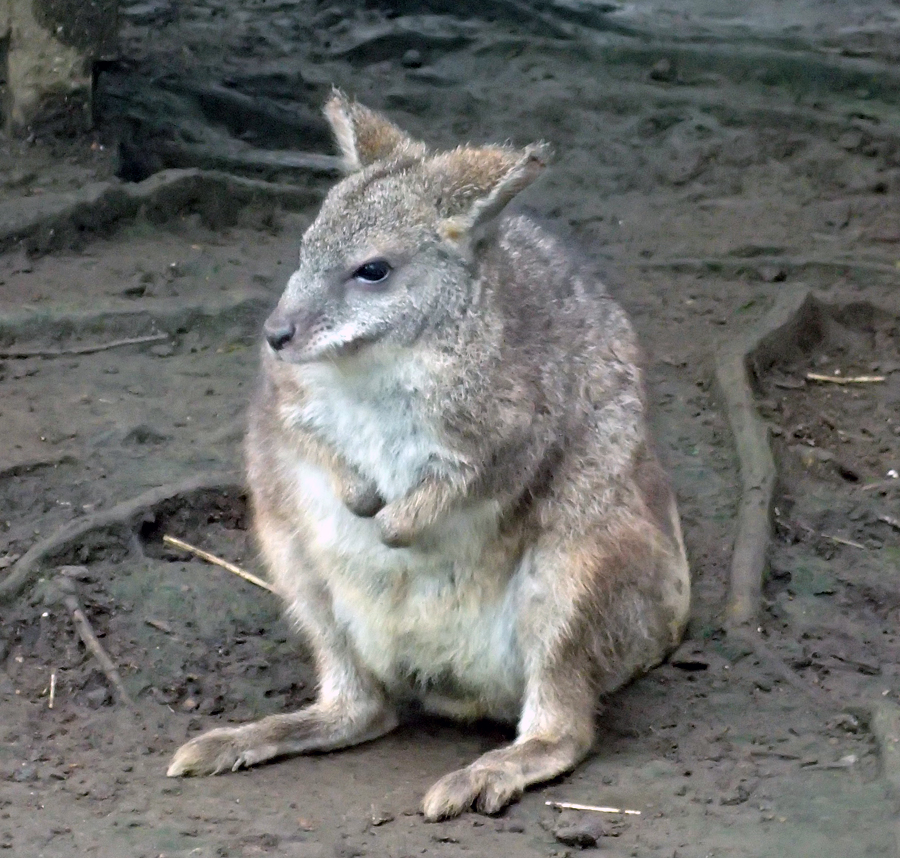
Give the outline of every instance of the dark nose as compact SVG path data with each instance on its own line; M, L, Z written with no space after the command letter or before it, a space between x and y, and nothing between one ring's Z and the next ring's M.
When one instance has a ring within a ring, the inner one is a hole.
M274 351L280 351L289 343L296 333L296 327L294 323L283 319L268 319L264 325L264 334L268 343Z

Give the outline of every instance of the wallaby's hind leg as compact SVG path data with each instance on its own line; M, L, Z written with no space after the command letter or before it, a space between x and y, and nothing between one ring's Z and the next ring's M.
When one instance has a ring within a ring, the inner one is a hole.
M289 529L270 517L259 516L257 527L263 550L274 574L305 630L315 652L319 686L317 701L305 709L292 713L270 716L243 726L214 729L187 742L175 754L166 773L170 776L207 775L248 767L277 757L308 752L332 750L365 742L390 732L398 723L396 714L376 682L358 668L346 642L331 615L331 608L313 578L297 571L297 566L304 559Z
M485 754L465 768L444 776L427 792L422 805L426 819L433 821L458 815L471 807L486 813L496 813L523 793L527 786L548 780L572 769L588 752L593 742L596 699L591 653L583 643L583 606L577 586L586 578L582 557L557 546L536 550L528 581L529 599L519 608L518 635L525 660L526 688L515 743Z
M184 744L175 754L167 771L168 776L210 775L251 766L279 757L307 752L333 750L365 742L390 732L397 724L396 716L383 706L350 710L347 706L314 704L306 709L283 715L273 715L256 722L237 727L214 729Z
M687 606L660 604L659 589L680 573L682 558L639 519L625 519L609 529L602 544L545 545L535 552L527 586L532 597L522 607L518 631L526 667L526 691L515 743L482 756L472 764L439 780L424 797L423 811L427 819L436 820L456 816L472 806L482 812L495 813L519 797L528 786L551 779L574 768L589 752L594 736L598 695L614 690L636 674L658 662L677 640L683 618L672 621L673 611L685 611Z
M549 780L572 769L584 758L593 743L595 695L586 677L590 667L568 664L555 669L537 671L530 684L516 742L506 747L484 754L469 766L444 776L428 791L423 802L423 812L426 820L433 821L456 816L471 807L488 814L496 813L520 796L529 785Z

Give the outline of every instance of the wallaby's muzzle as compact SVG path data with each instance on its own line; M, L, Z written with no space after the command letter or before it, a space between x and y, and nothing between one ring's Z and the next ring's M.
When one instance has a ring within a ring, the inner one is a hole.
M307 353L310 347L323 332L325 328L322 314L317 311L286 310L279 307L268 317L263 326L263 332L268 345L283 359L291 362L309 357Z
M276 352L280 351L291 342L296 332L296 327L295 323L278 314L274 314L268 318L264 324L264 335L270 347Z

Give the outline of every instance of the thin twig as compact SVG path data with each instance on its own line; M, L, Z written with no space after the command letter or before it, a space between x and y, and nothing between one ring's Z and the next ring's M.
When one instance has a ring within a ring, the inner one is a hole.
M151 335L115 340L106 343L77 346L61 349L16 349L0 351L0 358L9 359L22 359L34 357L50 358L55 357L87 354L99 352L126 346L141 344L169 339L169 334L160 333Z
M603 813L611 813L633 815L641 815L641 811L637 810L603 806L598 806L567 802L552 801L548 800L544 804L561 809L567 809Z
M48 706L49 710L54 708L55 695L56 687L56 673L52 671L50 681Z
M193 554L211 563L219 566L249 582L272 593L278 592L265 581L235 565L219 557L170 535L163 535L163 542Z
M855 376L851 377L835 376L831 376L810 372L805 375L806 380L829 383L840 385L875 383L880 383L885 381L885 376Z
M878 490L896 488L900 488L900 479L894 478L880 481L862 486L860 490L864 492Z
M797 521L795 524L805 531L811 534L834 542L840 544L860 549L866 550L866 546L860 543L841 537L818 531L802 522Z
M821 536L836 543L856 548L865 550L866 546L860 543L847 539L838 536L822 533Z
M100 643L94 632L75 595L70 593L64 597L64 603L71 614L80 638L88 649L97 660L110 683L114 686L121 700L130 708L135 709L136 705L128 693L116 667Z
M158 630L168 634L173 634L173 630L167 623L151 618L146 618L144 622L148 625Z

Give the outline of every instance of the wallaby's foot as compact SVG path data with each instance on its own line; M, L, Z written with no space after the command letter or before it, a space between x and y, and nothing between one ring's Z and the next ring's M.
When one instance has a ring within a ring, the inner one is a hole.
M175 753L167 771L168 777L212 775L248 767L282 756L314 751L327 751L350 746L374 739L391 731L398 724L394 711L383 707L349 716L334 709L315 705L291 714L270 716L259 721L237 727L214 729L187 742Z
M265 747L255 746L257 738L252 734L257 725L251 724L239 727L214 729L195 738L181 746L174 755L167 771L168 777L212 775L251 766L273 756Z
M555 742L538 739L529 739L485 754L467 767L444 776L428 792L423 801L423 813L427 821L436 821L454 817L471 808L485 814L495 814L520 797L527 786L551 779L573 768L584 756L587 748L573 739L565 739Z

